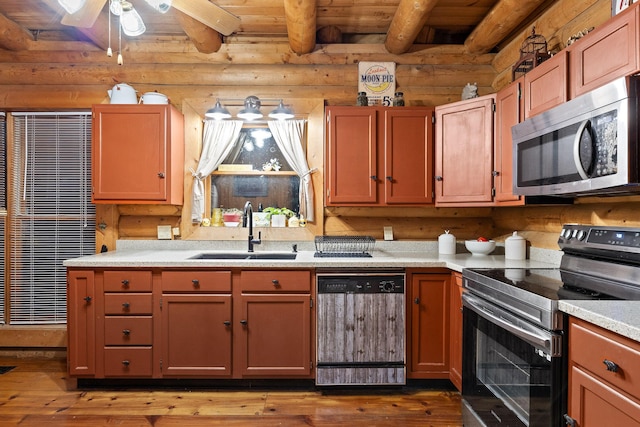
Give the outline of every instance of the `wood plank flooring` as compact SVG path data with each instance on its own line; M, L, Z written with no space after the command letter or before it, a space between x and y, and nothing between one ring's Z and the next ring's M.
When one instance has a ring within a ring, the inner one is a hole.
M0 375L0 426L120 426L124 427L151 426L161 427L184 426L292 426L349 427L461 426L460 396L457 392L413 387L404 387L400 389L367 389L339 391L313 388L236 388L214 389L175 387L171 388L113 388L77 387L76 382L67 378L65 359L18 359L0 356L0 366L16 366L12 370Z

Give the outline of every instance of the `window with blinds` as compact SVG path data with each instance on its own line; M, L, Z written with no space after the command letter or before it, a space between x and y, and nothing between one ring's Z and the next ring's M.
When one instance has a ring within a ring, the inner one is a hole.
M5 300L5 248L6 236L5 232L6 226L6 191L7 187L6 164L6 117L5 113L0 113L0 255L2 258L2 262L0 266L0 324L5 324L5 308L4 304Z
M33 113L15 114L11 147L9 184L11 188L8 206L11 242L8 251L10 256L9 277L9 316L11 324L57 324L66 322L66 270L62 264L66 259L95 253L95 210L91 202L90 167L91 116L89 112L71 113Z

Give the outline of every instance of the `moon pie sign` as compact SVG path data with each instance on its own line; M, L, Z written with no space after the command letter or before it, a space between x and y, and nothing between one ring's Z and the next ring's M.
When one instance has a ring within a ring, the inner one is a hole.
M391 106L396 88L395 69L395 62L360 62L358 65L359 76L358 77L358 92L365 92L369 101L369 105L373 104L378 105Z

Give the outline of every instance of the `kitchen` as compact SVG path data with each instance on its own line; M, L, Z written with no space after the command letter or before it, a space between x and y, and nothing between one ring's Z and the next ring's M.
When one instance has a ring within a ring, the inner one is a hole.
M200 115L212 104L210 93L229 98L247 95L243 88L252 85L250 91L264 98L279 97L283 91L289 91L308 104L307 111L314 112L315 131L310 133L310 146L315 150L316 167L322 165L322 107L318 108L308 99L328 100L329 104L351 105L355 98L355 65L346 61L340 65L326 65L319 57L314 69L324 71L328 76L315 87L308 86L309 80L304 77L305 64L291 68L292 63L309 61L316 58L290 57L291 64L283 65L280 59L272 59L264 52L265 63L257 65L215 65L203 64L166 66L164 71L152 66L151 77L142 77L144 65L137 64L131 45L131 53L124 51L125 66L120 68L100 55L101 66L95 68L84 62L84 74L69 70L63 82L49 66L49 62L57 64L55 68L64 69L67 54L79 62L83 61L73 51L54 58L41 51L40 65L26 53L3 53L11 73L3 74L7 80L5 108L83 108L106 99L105 91L113 85L112 76L132 84L141 92L154 91L161 81L177 81L175 86L163 86L161 91L168 94L177 106L187 102ZM452 229L460 240L484 235L502 238L517 229L537 248L557 250L556 242L562 224L571 222L637 225L632 219L638 198L626 196L614 199L589 198L569 206L532 206L508 208L472 207L437 208L428 206L408 209L389 207L367 208L326 208L320 217L325 221L306 227L314 234L340 234L354 230L381 239L384 225L392 225L396 239L435 240L444 228ZM408 105L442 105L459 99L462 87L469 81L478 82L480 95L494 92L508 81L522 38L516 39L498 54L486 54L470 57L461 54L457 47L437 47L435 52L416 53L389 57L382 55L382 47L366 45L366 53L358 53L356 45L352 56L362 58L379 50L381 57L398 63L398 84L403 86ZM601 24L610 16L610 2L572 2L562 1L549 8L536 24L537 32L558 43L580 30ZM99 236L111 251L118 237L153 238L159 216L177 219L185 213L158 206L150 214L149 209L121 206L117 208L109 207L102 214L107 227ZM420 65L444 59L428 59L436 53L446 54L451 62L431 65L434 74L415 82L410 76L410 70L426 70ZM198 79L206 79L202 87L194 87L189 77L174 78L192 70L203 71ZM321 174L312 176L317 195L323 187ZM155 55L153 63L167 55L169 61L170 53L163 52ZM268 86L274 82L280 82L277 92ZM278 236L263 236L264 240L277 240ZM245 71L253 81L242 81ZM284 84L283 75L291 82L291 87ZM560 10L572 10L571 14L556 13ZM37 70L33 78L29 77L33 66ZM260 87L253 86L256 79L264 84ZM72 90L65 84L75 79ZM25 56L24 65L20 65L20 56ZM217 74L215 79L204 74ZM182 227L189 227L182 221Z

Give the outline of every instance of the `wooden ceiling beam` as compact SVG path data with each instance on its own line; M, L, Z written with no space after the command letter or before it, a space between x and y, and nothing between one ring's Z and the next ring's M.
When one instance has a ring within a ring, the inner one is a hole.
M0 14L0 47L9 50L13 51L26 50L28 47L30 42L34 41L34 36L29 31L8 18L2 14Z
M401 54L407 52L413 44L417 36L425 25L431 11L437 4L439 0L400 0L400 2L389 27L385 42L385 46L388 52L395 54Z
M174 15L184 31L199 52L207 54L218 52L222 44L222 35L214 29L184 13L176 9L172 9Z
M316 43L317 11L317 0L284 0L284 6L288 37L290 46L293 51L299 55L310 53L314 50Z
M471 54L479 54L488 53L506 37L510 33L521 25L529 15L537 9L545 0L530 0L526 1L516 0L499 0L479 24L475 28L467 38L464 44L466 51Z

